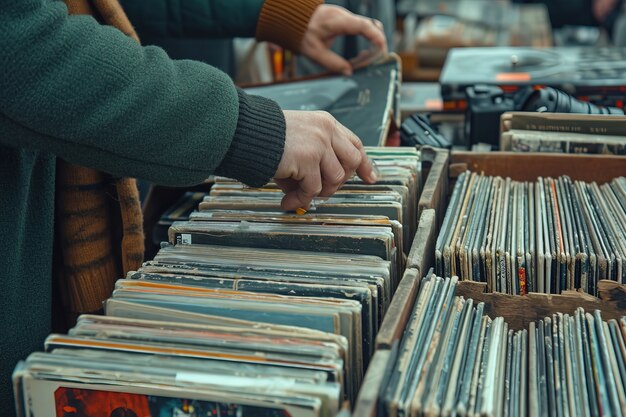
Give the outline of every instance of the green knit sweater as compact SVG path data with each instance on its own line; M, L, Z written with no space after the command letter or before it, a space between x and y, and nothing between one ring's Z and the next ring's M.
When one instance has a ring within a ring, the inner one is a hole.
M131 176L162 184L179 185L198 183L213 173L233 177L253 185L260 185L272 176L282 155L285 127L283 114L274 102L241 93L224 73L202 63L170 60L162 50L155 47L142 47L113 28L101 26L90 16L68 16L64 3L51 0L0 0L0 278L2 285L0 295L0 416L13 416L10 376L17 361L42 348L44 339L50 331L51 283L56 157L121 176ZM252 35L261 5L261 0L181 1L155 0L129 2L130 17L146 3L154 10L167 10L177 29L221 35Z

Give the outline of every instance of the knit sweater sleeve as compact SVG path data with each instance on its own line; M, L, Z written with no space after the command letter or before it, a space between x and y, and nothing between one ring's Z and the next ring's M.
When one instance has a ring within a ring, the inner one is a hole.
M254 36L261 41L270 41L299 53L301 41L313 12L324 0L149 0L119 0L130 19L134 24L140 36L144 35L164 37L250 37Z
M264 0L149 0L119 0L125 11L137 30L140 36L144 35L164 37L254 37L258 17Z
M96 168L116 175L133 176L159 183L176 185L200 182L216 170L256 186L273 176L281 157L284 143L285 126L282 113L274 102L240 93L226 75L206 64L190 61L173 61L158 47L142 47L114 28L102 26L89 16L68 16L63 2L44 0L0 0L0 65L3 75L0 79L0 140L4 145L33 149L54 154L71 162Z
M300 48L303 37L307 29L309 21L317 7L325 2L322 0L297 0L297 7L292 0L266 0L262 8L260 13L256 31L256 40L273 42L295 52L300 52Z

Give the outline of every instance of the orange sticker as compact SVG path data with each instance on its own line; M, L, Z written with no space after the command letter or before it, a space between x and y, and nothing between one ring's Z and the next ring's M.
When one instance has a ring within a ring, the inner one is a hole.
M531 76L530 73L498 73L496 76L496 81L503 82L527 82L531 80Z
M440 99L427 99L425 102L425 109L430 110L442 110L443 108L443 101Z

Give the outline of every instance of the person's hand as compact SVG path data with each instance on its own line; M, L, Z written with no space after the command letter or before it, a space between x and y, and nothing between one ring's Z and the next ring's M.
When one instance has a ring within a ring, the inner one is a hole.
M360 35L366 38L372 45L374 50L381 54L387 54L387 45L382 23L377 20L357 15L341 7L332 5L319 5L311 17L302 41L300 51L303 55L331 71L348 75L352 74L352 66L347 60L333 52L330 48L336 37L344 35Z
M356 174L368 183L375 183L377 178L372 165L359 138L338 122L328 112L284 111L286 123L286 136L284 152L273 181L286 193L281 204L284 209L290 211L300 208L306 209L315 197L329 197L346 181Z

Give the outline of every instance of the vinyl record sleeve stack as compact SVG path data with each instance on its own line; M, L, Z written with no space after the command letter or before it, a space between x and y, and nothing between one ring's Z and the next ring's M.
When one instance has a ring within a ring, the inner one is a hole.
M566 176L555 178L539 178L534 182L519 182L506 178L485 176L477 173L466 172L460 176L454 188L442 227L437 240L435 254L436 272L443 276L458 276L462 279L486 282L488 290L520 295L530 292L559 293L565 290L581 290L597 296L597 282L605 278L623 284L626 280L626 179L621 177L602 185L572 180Z
M392 364L389 382L383 388L381 401L385 414L391 417L402 416L578 416L623 415L626 408L626 319L604 321L599 311L586 312L580 307L573 315L556 314L530 324L528 328L513 330L502 317L492 318L486 315L484 305L455 295L456 277L443 279L432 275L422 281L419 294L400 345L397 357Z
M189 212L190 201L199 201L199 194L189 194L164 215L164 221L173 221L168 240L153 259L117 282L112 297L104 304L106 316L81 316L69 335L50 335L45 344L46 352L33 354L16 368L14 382L19 416L46 415L56 406L57 416L70 409L111 414L116 406L133 408L137 415L236 416L333 416L345 401L355 399L374 348L374 341L403 270L405 254L416 227L416 204L421 185L420 153L414 149L367 148L367 153L377 166L380 181L375 185L367 185L357 179L351 180L333 197L319 201L304 215L283 212L279 206L283 193L273 184L257 190L229 180L218 180L209 195L204 196L197 212ZM177 216L189 218L178 222Z

